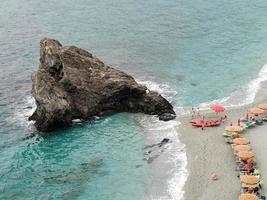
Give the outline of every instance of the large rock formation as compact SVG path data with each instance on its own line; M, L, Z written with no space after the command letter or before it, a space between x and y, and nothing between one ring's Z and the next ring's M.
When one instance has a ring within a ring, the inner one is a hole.
M158 115L163 120L169 120L175 118L175 113L172 106L169 102L156 92L150 91L144 86L137 83L134 78L121 71L106 65L90 53L74 46L69 46L63 47L58 41L51 39L45 38L40 41L40 64L38 70L32 74L32 93L36 101L37 108L29 120L34 120L38 130L45 132L50 131L57 127L70 124L75 119L91 120L94 116L100 116L117 112L141 112L153 115Z

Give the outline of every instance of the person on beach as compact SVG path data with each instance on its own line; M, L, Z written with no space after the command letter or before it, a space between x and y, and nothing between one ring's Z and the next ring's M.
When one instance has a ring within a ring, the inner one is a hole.
M247 193L248 193L252 194L254 190L254 189L250 187L247 189Z
M251 173L250 172L253 167L253 163L251 159L249 159L248 161L247 159L246 169L247 173Z
M225 114L225 116L220 118L220 120L223 124L226 120L227 122L227 116Z
M246 169L246 163L242 160L238 161L240 162L239 167L239 171L245 171Z
M192 119L194 119L195 115L195 111L194 107L192 107L191 112Z
M213 172L211 176L210 179L214 181L219 180L219 176L214 172L214 174Z
M201 117L200 112L200 110L198 106L197 108L197 117L201 118L199 117Z

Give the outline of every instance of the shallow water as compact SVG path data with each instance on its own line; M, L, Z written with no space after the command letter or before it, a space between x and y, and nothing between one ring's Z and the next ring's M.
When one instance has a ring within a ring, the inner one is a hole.
M123 113L93 122L58 131L49 137L29 137L35 130L31 125L29 126L26 119L32 109L26 107L34 105L30 97L31 82L30 73L38 67L39 40L45 36L60 40L63 44L76 45L92 52L106 62L130 73L139 81L160 92L173 101L175 107L191 106L232 95L228 101L229 105L253 101L253 96L261 80L265 80L265 75L256 79L260 70L267 62L267 2L263 0L212 1L192 0L125 1L123 0L103 1L80 0L76 2L69 0L45 1L27 0L2 0L0 7L0 134L0 199L56 199L60 198L71 199L125 199L125 200L150 198L148 183L153 179L153 173L143 158L145 144L151 141L146 138L153 137L151 142L162 140L155 136L153 127L158 123L150 118ZM170 194L169 199L179 199L182 183L174 188L178 191ZM183 171L186 161L176 159L177 172ZM173 128L165 128L159 124L163 129L162 135L173 133ZM179 150L172 153L178 157L183 155ZM185 178L184 172L180 177Z

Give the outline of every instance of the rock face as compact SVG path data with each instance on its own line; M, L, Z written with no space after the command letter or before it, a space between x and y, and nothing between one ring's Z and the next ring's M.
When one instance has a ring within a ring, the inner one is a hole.
M153 115L166 116L170 119L176 116L172 106L169 102L156 92L150 91L144 86L137 83L134 78L121 71L106 65L90 53L74 46L68 46L64 47L56 40L45 38L40 41L40 64L38 70L32 74L32 94L36 101L37 108L29 120L34 120L38 130L45 132L50 131L58 127L68 125L75 119L89 120L96 116L101 116L118 112L140 112Z

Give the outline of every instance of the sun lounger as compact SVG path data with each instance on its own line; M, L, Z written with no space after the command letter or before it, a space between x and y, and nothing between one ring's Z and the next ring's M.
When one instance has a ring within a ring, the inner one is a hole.
M232 137L233 135L233 133L231 132L225 131L223 134L224 137Z
M239 137L239 133L226 131L223 133L224 138L225 137L227 137L233 139Z
M255 121L246 121L248 122L244 122L245 127L248 128L253 127L257 124L256 123Z
M262 195L260 196L260 200L266 200L266 197Z
M256 119L255 121L256 125L262 125L263 124L263 120L261 119Z

